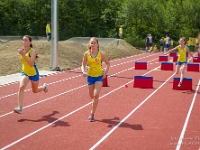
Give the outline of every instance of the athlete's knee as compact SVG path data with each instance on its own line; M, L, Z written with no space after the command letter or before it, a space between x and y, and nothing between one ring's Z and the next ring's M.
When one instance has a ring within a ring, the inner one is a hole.
M34 93L38 93L38 89L32 89L33 94Z
M25 85L20 85L19 87L19 91L24 91L26 87Z
M180 70L182 74L185 70L185 66L182 66L180 69Z
M91 97L89 98L94 99L94 96L92 95L89 96Z
M94 97L94 94L93 93L91 94L92 93L89 94L91 99L95 98Z
M94 93L94 99L98 99L99 98L99 94L98 93Z

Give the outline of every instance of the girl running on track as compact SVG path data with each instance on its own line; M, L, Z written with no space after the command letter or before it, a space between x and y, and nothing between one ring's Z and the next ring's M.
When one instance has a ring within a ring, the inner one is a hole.
M94 37L92 37L89 42L87 47L88 51L85 52L83 57L82 64L81 68L83 76L86 77L87 75L87 82L89 89L89 93L90 97L92 100L92 106L91 113L88 119L92 122L94 121L94 116L98 103L99 98L99 94L101 90L103 82L103 80L106 76L108 72L110 65L110 63L107 57L104 53L99 51L99 46L98 39ZM104 61L106 65L105 71L104 69L103 71L102 65L102 61ZM88 71L86 68L86 63L88 66Z
M30 36L26 35L25 35L22 40L23 48L17 50L20 55L20 57L22 64L22 75L20 80L20 84L18 94L18 108L17 106L14 110L15 113L21 114L22 112L22 107L24 95L24 91L29 81L31 81L32 89L33 93L37 93L42 91L47 92L48 90L47 84L45 82L43 86L39 87L38 88L39 82L39 73L35 63L36 57L37 59L37 54L35 50L32 47L32 39Z
M187 42L185 38L183 37L179 39L179 45L176 47L172 49L165 53L165 55L171 52L172 51L177 50L179 54L178 56L178 60L176 64L176 69L175 71L177 75L179 72L179 68L181 72L180 81L178 85L178 87L181 87L182 86L182 82L184 77L185 68L187 63L187 51L190 55L190 56L194 58L189 49L186 45Z

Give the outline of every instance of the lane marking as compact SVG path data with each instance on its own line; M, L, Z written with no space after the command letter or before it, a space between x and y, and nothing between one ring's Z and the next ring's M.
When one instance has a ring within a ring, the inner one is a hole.
M45 129L55 123L61 120L74 113L86 107L92 103L92 102L89 103L81 107L79 107L79 108L64 116L56 120L51 123L50 123L45 126L44 126L41 128L27 135L12 143L2 148L3 149L9 148L10 147L29 137L44 129ZM121 86L115 89L100 97L99 99L101 99L106 96L124 87L124 85ZM171 78L176 74L174 73L171 77L166 80L159 88L160 88ZM158 89L156 90L150 95L146 98L146 99L152 95L157 91L158 91ZM153 69L148 72L143 75L145 75L155 70ZM127 82L126 84L133 82L134 80ZM120 124L119 127L122 123L121 124L122 120L119 124ZM135 111L138 109L134 108L136 109ZM128 115L127 119L129 117ZM138 108L140 107L139 105ZM157 66L156 68L158 68ZM142 103L141 105L143 105Z
M172 76L171 76L163 83L153 92L143 101L135 108L124 118L113 128L104 136L95 144L88 150L92 150L94 149L99 145L110 135L126 120L138 109L152 96L160 89L161 89L161 87L165 85L175 74L176 73L172 74Z
M177 144L176 150L180 150L181 144L182 146L182 141L184 137L185 132L189 121L192 110L197 96L198 91L200 84L200 79L196 88L194 96L192 102L188 111L187 117L186 117L184 125L180 136Z
M88 150L92 150L94 149L99 145L109 136L125 121L126 120L138 109L154 94L160 89L161 89L161 87L165 85L176 73L173 73L172 76L171 76L163 83L153 92L142 102L134 109L124 118L112 129L105 135L95 144ZM190 57L189 61L191 59Z
M16 144L29 137L37 133L38 132L39 132L54 124L59 121L67 117L80 110L81 110L91 104L93 102L90 102L86 104L71 112L50 123L45 126L42 127L37 130L36 130L33 132L32 132L29 134L17 140L6 146L0 149L4 150ZM120 86L117 88L105 94L99 98L99 100L114 92L120 90L118 89L124 88L124 85L123 85L121 86ZM143 76L149 73L154 71L154 69L153 69L149 71L144 74L143 75ZM132 80L126 83L127 84L128 84L134 81L135 80Z
M124 62L114 65L113 65L109 68L115 67L119 67L117 66L129 63L142 59L155 55L154 53L153 55L143 56L145 57L134 59L135 60L131 60ZM83 75L76 75L78 76L74 76L63 79L58 80L47 84L48 85L55 84L61 82L62 82L76 78L80 77L81 76ZM13 96L18 94L17 91L16 93L9 94L9 95L2 96L1 95L0 100L5 98ZM25 92L32 91L32 89L30 88L26 90L25 91Z
M80 86L66 91L62 93L52 96L37 102L23 107L23 109L25 109L40 103L47 101L60 96L67 93L72 92L76 90L80 89L86 86L87 84ZM132 68L128 68L126 69L116 73L108 76L109 77L111 77L124 72L134 69L136 67L130 67ZM7 113L6 114L0 115L0 118L4 117L13 113L13 111ZM158 58L148 61L150 62L155 60Z

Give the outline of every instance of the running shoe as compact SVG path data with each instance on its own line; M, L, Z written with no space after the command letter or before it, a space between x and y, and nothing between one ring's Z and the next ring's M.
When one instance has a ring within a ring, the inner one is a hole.
M182 85L181 81L180 83L179 81L178 87L181 87Z
M88 118L88 119L90 122L94 122L95 121L94 118L94 114L91 114Z
M22 107L18 106L19 107L14 108L14 112L20 114L22 113Z
M48 92L48 87L46 83L44 83L43 88L44 86L44 91L45 93Z

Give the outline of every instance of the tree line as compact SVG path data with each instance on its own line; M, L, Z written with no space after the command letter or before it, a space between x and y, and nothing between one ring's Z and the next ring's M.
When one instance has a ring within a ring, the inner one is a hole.
M143 44L146 36L149 32L153 35L154 41L158 41L159 39L167 34L176 41L181 37L195 37L200 30L200 1L198 0L119 0L58 0L58 10L59 40L65 40L74 37L89 37L93 36L98 37L111 37L118 38L118 30L120 25L123 25L124 33L124 39L131 44L136 45ZM15 36L20 36L26 34L37 36L45 36L45 29L47 21L51 21L51 0L0 0L0 35L4 36L8 35Z

